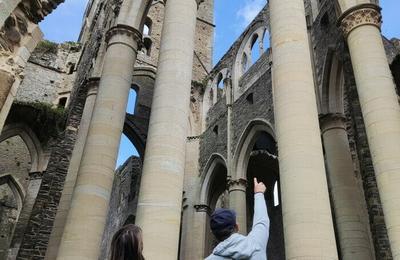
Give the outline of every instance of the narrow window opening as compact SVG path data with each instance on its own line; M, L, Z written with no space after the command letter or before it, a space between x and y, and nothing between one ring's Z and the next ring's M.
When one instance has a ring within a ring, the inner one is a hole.
M152 23L152 21L148 16L145 21L145 23L143 29L143 34L144 36L148 36L151 35Z
M131 114L135 114L137 99L137 93L135 89L133 88L131 88L129 93L128 102L126 110L126 113Z
M67 101L67 97L63 97L61 98L60 98L58 103L58 107L63 108L67 107L66 106Z
M218 126L218 125L214 127L213 130L214 133L217 137L218 135L218 130L219 132Z
M71 63L69 67L68 72L69 75L73 74L73 73L75 69L75 64Z
M264 32L263 45L263 50L266 51L270 48L270 36L268 31L267 30Z
M260 44L258 42L258 38L259 38L257 34L256 33L253 37L251 44L251 63L254 64L260 57L261 52L260 51Z
M146 37L144 40L144 48L143 52L148 56L150 56L151 55L152 41L150 38Z
M224 89L223 77L222 73L219 73L217 81L217 87L220 89Z
M253 104L254 102L253 97L253 93L251 93L247 95L246 100L247 100L249 104Z
M325 13L321 19L320 23L322 28L322 29L326 29L329 25L330 22L328 13Z

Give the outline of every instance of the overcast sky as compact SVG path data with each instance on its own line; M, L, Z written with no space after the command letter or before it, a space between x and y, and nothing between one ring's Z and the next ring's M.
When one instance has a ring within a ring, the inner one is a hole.
M214 63L216 63L225 53L233 43L263 7L267 0L215 0L215 23L216 25L214 51ZM79 35L84 11L88 0L65 0L65 3L62 4L39 25L44 33L46 39L57 42L72 41L76 41ZM384 35L389 39L395 37L400 38L400 24L399 20L400 10L400 0L381 0L380 2L383 9L383 17L384 21L382 30ZM120 152L117 165L121 165L131 154L137 155L136 149L124 135L121 142ZM135 103L135 93L131 93L130 96L128 107L133 107Z

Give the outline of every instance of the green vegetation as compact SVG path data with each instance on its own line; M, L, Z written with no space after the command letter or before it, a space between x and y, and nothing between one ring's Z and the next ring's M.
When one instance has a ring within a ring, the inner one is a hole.
M38 102L14 102L11 115L13 117L28 124L36 133L41 141L47 143L48 140L53 137L54 138L56 137L65 130L65 128L67 117L67 112L64 108L58 107L53 107L51 104Z
M36 48L36 50L35 51L43 53L52 53L56 54L58 49L58 44L47 40L44 40L40 42Z

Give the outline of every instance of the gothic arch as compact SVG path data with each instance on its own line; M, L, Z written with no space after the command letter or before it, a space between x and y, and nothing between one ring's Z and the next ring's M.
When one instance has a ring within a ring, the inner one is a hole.
M251 60L252 55L252 51L255 44L259 45L254 47L260 48L260 58L264 51L263 44L263 40L266 35L268 35L268 24L264 20L260 20L255 22L251 25L246 33L238 50L236 56L235 60L233 64L232 73L232 78L233 96L235 101L240 95L239 84L240 79L252 65L254 61Z
M323 114L327 113L331 113L344 114L344 75L343 68L342 64L337 55L331 48L327 54L325 62L324 75L321 89L320 93L321 107L321 111Z
M0 259L6 259L8 250L12 240L13 235L17 226L18 220L20 216L23 205L23 201L25 196L22 185L10 174L5 174L7 175L0 176L0 200L3 202L0 206L0 235L1 233L0 242Z
M247 166L249 161L249 157L252 149L257 139L263 132L269 134L275 141L275 134L272 125L268 122L263 119L256 119L250 122L249 122L245 129L242 133L235 151L233 162L233 168L234 168L233 172L237 176L231 176L232 178L237 179L246 179Z
M11 124L5 126L0 137L0 143L9 138L16 136L20 136L25 143L29 151L31 158L31 163L32 163L31 167L30 172L36 172L43 171L46 165L41 144L39 140L36 135L29 127L22 123L18 123L16 124Z
M225 85L223 89L219 88L221 81L223 85L224 84L224 80L229 77L230 72L228 68L226 67L225 67L215 72L208 82L203 96L202 116L203 118L203 128L205 128L205 125L208 112L210 109L212 107L217 103L219 98L219 94L218 93L222 91L222 92L221 96L225 95L226 91L225 90Z
M127 115L125 121L124 125L123 132L130 141L138 151L140 157L143 161L144 156L146 140L147 133L144 133L143 129L136 123L135 116L133 115Z
M18 212L20 212L22 208L23 204L23 201L25 197L25 193L23 188L21 184L10 174L6 174L1 176L0 177L0 185L7 184L9 184L8 185L12 191L17 202L18 208Z
M226 161L224 157L222 155L215 153L216 154L212 154L207 163L204 169L205 169L200 177L201 179L200 200L200 204L210 206L212 185L214 181L216 178L216 172L217 174L216 168L220 166L222 166L226 168Z
M130 26L142 32L145 24L148 12L153 1L151 0L139 0L133 1L127 0L123 0L118 18L117 20L117 24L122 24Z

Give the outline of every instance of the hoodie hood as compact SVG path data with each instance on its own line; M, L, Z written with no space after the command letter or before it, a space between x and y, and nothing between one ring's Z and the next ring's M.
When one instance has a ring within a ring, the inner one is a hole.
M236 233L229 237L229 238L218 244L218 246L214 249L213 254L219 256L227 258L238 259L248 259L256 252L262 249L255 243L251 243L246 237Z

